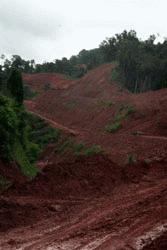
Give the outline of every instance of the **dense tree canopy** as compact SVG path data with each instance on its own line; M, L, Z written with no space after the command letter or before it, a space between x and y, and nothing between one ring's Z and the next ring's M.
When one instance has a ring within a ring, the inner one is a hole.
M111 61L116 60L118 64L117 70L121 79L121 80L128 89L134 92L140 92L150 90L155 90L161 88L167 87L167 40L162 43L155 44L156 37L153 35L149 37L146 41L142 41L138 39L135 31L131 31L129 32L125 31L121 34L117 34L115 37L105 40L100 46L104 53L107 61Z
M22 104L23 102L23 98L24 94L23 89L23 84L21 72L17 69L16 68L12 68L10 75L7 82L7 89L18 104Z

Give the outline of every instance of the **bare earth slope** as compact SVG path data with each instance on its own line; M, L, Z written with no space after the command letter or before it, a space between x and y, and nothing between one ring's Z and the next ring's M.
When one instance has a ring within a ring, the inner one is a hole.
M113 66L109 64L103 65L91 71L81 79L76 81L74 85L69 87L65 90L54 90L46 91L34 101L27 102L28 109L64 126L77 132L77 137L81 140L102 145L112 157L112 160L121 163L126 161L127 155L133 154L139 159L147 159L162 158L166 157L167 147L167 143L164 139L167 135L167 114L166 110L167 104L167 89L162 89L158 91L152 91L145 93L135 95L127 92L128 91L122 89L115 83L111 81L111 71ZM109 133L105 131L105 127L114 121L116 117L120 116L120 109L126 109L126 107L132 107L135 111L134 113L130 114L124 119L121 120L122 128L115 133Z
M111 250L163 250L167 249L167 127L167 89L135 95L124 90L111 80L112 65L108 64L99 67L91 71L80 80L70 82L56 74L50 88L45 88L46 81L51 81L54 75L27 75L27 84L40 92L36 99L26 102L27 109L43 118L53 126L62 129L69 135L75 136L76 140L86 142L90 144L94 143L99 144L108 152L103 155L95 155L91 157L81 156L75 156L70 153L63 155L58 155L53 144L42 155L38 164L43 167L35 180L27 181L20 176L17 166L6 166L0 161L0 174L11 179L12 185L7 192L0 194L0 249L5 250L19 249L24 250ZM114 133L105 132L106 125L113 123L118 116L122 127ZM125 165L128 159L132 159L132 163ZM133 156L138 160L134 163L134 159L129 156Z

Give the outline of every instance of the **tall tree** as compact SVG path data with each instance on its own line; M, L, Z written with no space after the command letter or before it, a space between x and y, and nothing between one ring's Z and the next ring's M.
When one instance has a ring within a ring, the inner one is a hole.
M10 77L9 78L7 82L7 89L12 96L19 105L22 105L23 101L23 97L24 93L23 88L23 84L21 72L19 70L15 68L14 67L11 71Z
M2 66L0 64L0 92L2 89L3 80L2 73Z

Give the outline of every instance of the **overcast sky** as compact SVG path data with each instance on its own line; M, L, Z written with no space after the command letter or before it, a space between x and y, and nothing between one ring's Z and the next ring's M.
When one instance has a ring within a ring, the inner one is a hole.
M146 38L151 34L160 34L159 40L167 36L167 17L166 13L167 9L167 0L80 0L0 0L0 54L4 54L8 55L17 54L26 59L34 59L39 62L44 60L51 61L57 58L68 57L79 52L83 48L88 49L95 48L107 37L111 37L116 33L120 33L125 29L129 30L135 28L140 38Z

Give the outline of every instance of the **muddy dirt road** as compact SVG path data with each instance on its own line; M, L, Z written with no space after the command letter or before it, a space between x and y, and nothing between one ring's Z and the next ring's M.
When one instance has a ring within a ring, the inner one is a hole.
M116 187L111 191L94 199L93 193L85 198L78 196L65 199L56 199L38 198L38 194L32 196L28 195L24 196L10 195L1 198L2 205L0 213L7 217L13 221L5 231L1 227L0 236L0 249L8 250L13 249L27 250L31 249L38 250L51 249L60 250L87 250L102 249L106 250L141 249L146 245L160 237L164 237L167 227L167 191L166 186L167 182L167 178L164 164L163 166L155 166L144 173L140 180L133 179L129 182L125 179L124 183ZM161 240L156 247L151 249L167 249L160 247ZM16 224L21 215L22 223ZM166 237L163 243L165 247L167 246Z

